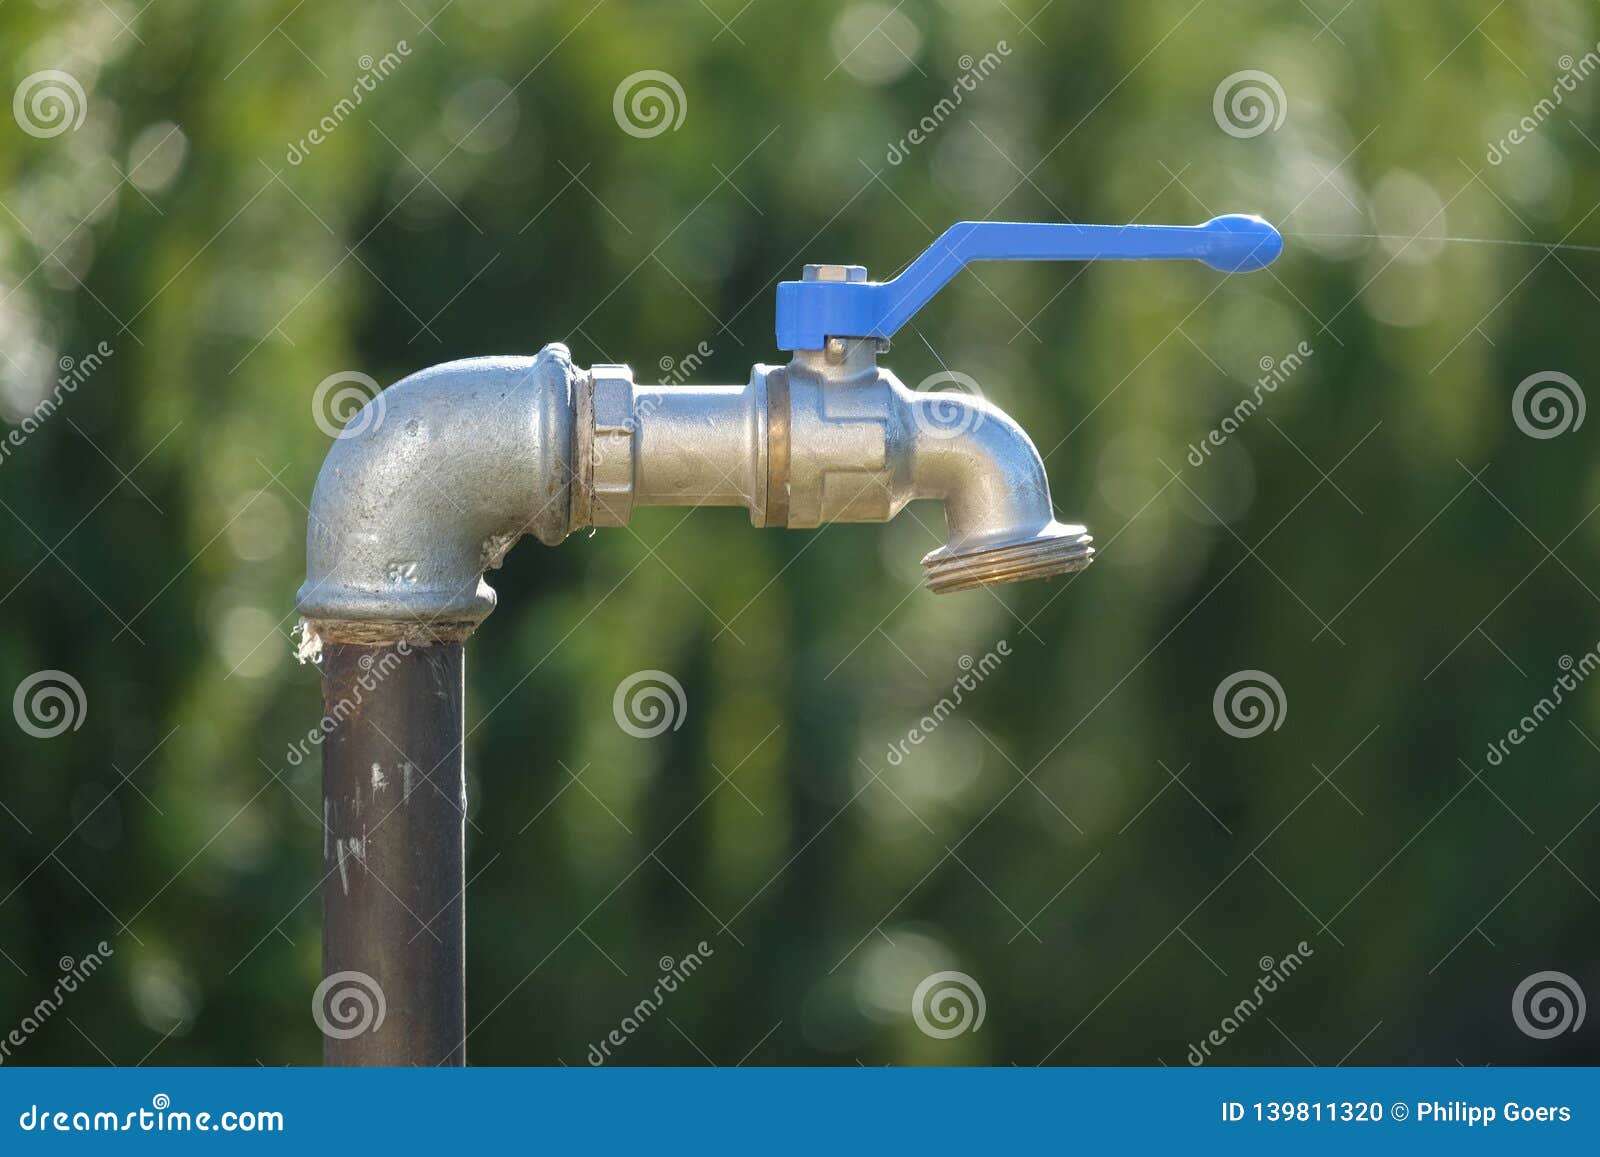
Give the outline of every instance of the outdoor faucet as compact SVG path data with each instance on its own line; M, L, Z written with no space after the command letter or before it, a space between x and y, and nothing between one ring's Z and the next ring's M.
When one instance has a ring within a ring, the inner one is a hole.
M419 371L377 395L348 423L326 458L309 508L307 580L298 594L303 656L320 658L324 677L324 971L319 1000L339 997L338 979L374 988L389 1021L376 1033L326 1032L325 1060L342 1064L464 1063L464 773L462 761L462 642L495 607L495 593L482 578L525 533L553 547L579 528L626 526L637 506L744 506L756 527L813 528L829 522L885 522L918 497L943 502L949 540L922 560L928 586L940 593L1077 571L1093 560L1087 529L1056 520L1043 463L1029 436L995 405L964 393L911 391L876 360L896 331L969 261L1189 258L1229 274L1264 268L1282 251L1280 234L1257 216L1229 215L1195 226L958 222L893 280L872 283L857 265L807 265L802 279L777 285L776 344L793 355L784 366L756 365L743 386L638 385L626 365L575 366L565 345L550 344L533 357L468 358Z
M950 540L923 560L930 588L940 592L1069 572L1087 565L1093 554L1085 528L1055 521L1043 463L1027 434L999 409L970 394L910 391L876 359L896 330L969 261L1190 258L1227 273L1262 268L1282 250L1279 233L1258 217L1233 215L1191 227L962 222L953 226L898 277L871 283L860 265L807 265L802 279L777 285L776 343L793 354L786 366L757 365L743 386L656 386L636 383L628 366L575 367L565 346L549 345L534 357L469 358L420 370L377 396L349 424L328 455L311 502L307 578L297 601L309 633L325 641L430 642L462 639L493 610L495 595L482 578L525 533L553 546L578 529L626 525L637 506L741 505L757 527L813 528L827 522L888 522L913 498L944 502Z

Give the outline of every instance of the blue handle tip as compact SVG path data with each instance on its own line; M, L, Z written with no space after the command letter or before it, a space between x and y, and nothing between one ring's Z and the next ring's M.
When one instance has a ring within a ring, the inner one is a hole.
M1211 268L1227 273L1255 271L1270 264L1282 253L1283 243L1281 234L1270 224L1257 215L1231 214L1217 217L1200 227L1213 236L1212 243L1199 259Z

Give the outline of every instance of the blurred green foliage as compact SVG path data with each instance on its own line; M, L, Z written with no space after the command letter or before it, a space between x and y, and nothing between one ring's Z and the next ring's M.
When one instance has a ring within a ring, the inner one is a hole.
M113 353L0 463L0 691L45 668L71 672L87 696L84 725L50 740L0 726L0 1033L17 1023L102 938L116 954L9 1063L316 1063L321 1043L307 1006L320 971L318 770L285 754L319 714L316 671L290 658L305 505L328 442L310 409L317 383L347 369L387 382L446 358L570 344L579 363L628 362L648 381L706 343L701 379L734 382L771 359L772 285L807 261L859 261L886 275L957 218L1195 222L1226 211L1261 212L1289 235L1272 272L1224 280L1201 266L985 266L960 277L899 339L885 362L910 384L946 366L970 374L1046 451L1058 511L1097 532L1100 559L1073 580L939 598L919 591L918 557L944 537L938 509L914 508L892 525L756 533L739 511L642 510L631 528L517 549L494 577L502 605L469 648L469 1054L476 1063L578 1063L654 984L659 961L709 943L711 962L615 1055L620 1063L1180 1063L1276 960L1306 941L1309 962L1216 1054L1218 1063L1544 1063L1595 1059L1593 1031L1540 1041L1517 1032L1507 1005L1524 975L1561 968L1599 994L1600 700L1587 686L1496 767L1484 754L1600 636L1595 422L1539 440L1513 422L1512 391L1532 372L1564 371L1592 390L1600 266L1592 252L1446 242L1444 236L1593 244L1600 235L1600 81L1585 79L1496 165L1485 155L1600 39L1593 4L1089 3L463 0L337 5L13 1L0 8L5 91L45 68L69 72L87 94L82 126L45 138L0 126L0 399L13 426L101 341ZM684 727L649 741L618 730L612 690L642 667L671 671L688 691ZM970 973L988 1001L981 1030L934 1040L909 1015L916 983L942 968ZM1270 671L1287 696L1279 728L1245 741L1218 728L1212 693L1239 669ZM612 99L626 76L667 71L685 93L682 126L646 139L621 131ZM1247 137L1222 132L1212 101L1225 76L1267 71L1287 101L1281 126ZM897 766L887 752L1001 638L1012 656ZM1188 454L1302 340L1314 353L1200 466ZM1001 41L1004 61L893 165L890 151ZM292 149L391 51L401 62L295 164Z

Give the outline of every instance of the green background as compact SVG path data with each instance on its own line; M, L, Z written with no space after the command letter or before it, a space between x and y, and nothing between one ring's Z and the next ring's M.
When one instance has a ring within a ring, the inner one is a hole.
M772 349L772 286L808 261L855 261L888 275L959 218L1193 223L1223 212L1260 212L1288 235L1272 271L1226 279L1198 265L985 266L961 276L899 336L885 363L910 385L945 367L971 375L1044 451L1059 513L1094 530L1102 553L1075 579L936 598L919 589L918 558L944 538L938 508L915 506L892 525L756 532L740 510L640 510L631 527L516 549L493 580L501 607L469 645L469 1057L476 1063L576 1064L701 939L714 955L614 1056L619 1063L1181 1063L1276 961L1306 941L1306 964L1215 1053L1217 1064L1593 1062L1597 1025L1544 1040L1517 1031L1511 993L1526 975L1555 968L1600 994L1600 696L1586 685L1496 767L1484 754L1600 639L1595 418L1551 439L1521 432L1512 393L1529 374L1562 371L1592 389L1600 272L1595 251L1441 241L1600 242L1600 81L1587 76L1497 165L1485 155L1600 39L1594 4L932 2L829 4L488 0L323 4L11 0L0 9L4 92L44 68L68 71L87 93L83 125L44 139L0 119L0 399L13 424L50 388L58 358L114 352L0 467L0 692L44 668L68 671L85 689L82 727L39 740L0 716L0 1033L11 1028L101 939L115 954L7 1063L316 1063L320 853L317 769L286 754L319 714L317 674L290 656L307 500L330 439L313 419L312 391L341 370L389 382L439 360L567 342L579 363L626 362L647 382L706 343L698 381L741 382ZM969 974L987 1000L983 1027L945 1040L918 1031L910 1005L918 981L946 968ZM688 697L681 728L644 741L617 727L612 692L638 669L670 671ZM1269 671L1285 692L1277 729L1239 740L1218 727L1212 694L1237 670ZM622 131L612 103L626 76L668 71L684 91L681 126L645 139ZM1282 124L1248 137L1223 132L1212 97L1244 69L1267 71L1283 89ZM886 753L1000 639L1012 655L898 767ZM1187 454L1301 340L1314 353L1199 467ZM401 39L411 53L298 165L286 153ZM1010 54L897 165L888 152L1000 41Z

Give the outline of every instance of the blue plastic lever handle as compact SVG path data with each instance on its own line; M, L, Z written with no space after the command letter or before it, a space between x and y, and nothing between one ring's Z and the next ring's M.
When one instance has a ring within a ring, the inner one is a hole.
M776 336L780 350L822 349L828 337L889 338L968 262L984 260L1112 260L1193 259L1225 273L1253 271L1267 266L1281 253L1283 242L1278 230L1256 215L1223 215L1197 226L1127 225L1122 226L971 221L954 224L900 274L888 282L784 281L777 287Z

